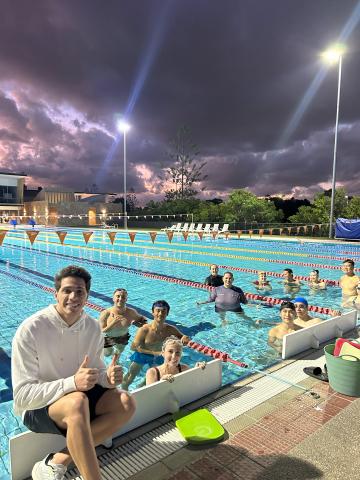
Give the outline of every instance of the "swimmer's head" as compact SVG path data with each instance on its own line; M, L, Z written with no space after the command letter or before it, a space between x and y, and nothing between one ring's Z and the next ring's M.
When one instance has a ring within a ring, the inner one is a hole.
M342 269L345 273L349 272L353 272L355 266L355 262L351 259L347 259L343 261Z
M266 272L264 271L258 271L258 278L261 280L265 280L266 278Z
M309 277L310 277L310 281L316 281L318 279L319 275L319 270L315 269L311 271Z
M308 301L303 297L299 296L297 297L293 300L294 305L295 304L297 303L301 303L304 304L307 308L308 306Z
M216 276L218 274L219 268L217 264L214 264L210 265L210 271L211 275Z
M281 305L280 310L280 314L281 318L284 323L292 322L294 319L296 314L296 310L294 304L291 302L286 301Z
M114 291L113 295L113 299L114 303L124 303L127 301L128 295L127 290L123 288L118 288Z
M164 300L159 300L155 302L154 302L152 306L152 312L154 312L155 308L163 309L167 310L166 311L167 316L170 310L170 305Z
M179 365L181 358L183 350L183 346L180 340L175 336L171 336L166 338L162 345L162 355L164 359L164 364L175 367Z

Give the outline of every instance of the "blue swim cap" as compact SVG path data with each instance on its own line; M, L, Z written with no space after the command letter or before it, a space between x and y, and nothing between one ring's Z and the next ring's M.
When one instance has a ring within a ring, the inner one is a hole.
M307 306L308 306L308 301L303 297L299 297L301 296L297 297L292 301L295 303L301 303Z

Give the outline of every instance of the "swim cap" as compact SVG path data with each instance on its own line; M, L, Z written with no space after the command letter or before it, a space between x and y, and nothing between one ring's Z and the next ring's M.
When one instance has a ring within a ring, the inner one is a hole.
M301 296L297 297L292 301L295 303L301 303L307 306L308 306L308 301L303 297L299 297Z

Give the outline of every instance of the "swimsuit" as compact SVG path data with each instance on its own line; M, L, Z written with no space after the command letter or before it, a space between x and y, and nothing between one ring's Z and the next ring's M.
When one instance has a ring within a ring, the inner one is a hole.
M155 370L157 375L157 381L160 381L161 380L161 376L160 371L157 367L154 367ZM179 363L178 368L180 374L181 372L181 366Z
M137 363L141 365L150 365L151 367L155 365L161 365L163 362L164 358L160 355L154 356L156 355L141 353L136 351L131 355L130 360L133 362Z

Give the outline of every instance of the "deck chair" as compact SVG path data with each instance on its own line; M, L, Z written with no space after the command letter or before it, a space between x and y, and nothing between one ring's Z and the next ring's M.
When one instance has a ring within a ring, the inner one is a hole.
M182 229L181 228L181 232L188 232L189 228L189 223L184 223L184 225Z
M180 228L181 224L182 223L177 223L179 224L174 224L170 227L166 227L161 229L163 231L176 231L177 228Z
M219 234L225 233L229 231L229 224L224 224L222 228L219 232Z
M196 234L198 232L202 232L203 230L203 223L198 223L198 224L195 230Z
M176 228L172 231L176 232L178 232L182 231L182 223L178 223L176 226Z
M195 223L191 223L188 230L189 233L194 233L195 229Z
M203 231L203 233L210 233L211 229L211 224L209 223L207 223L204 228Z
M214 224L212 229L210 230L213 232L219 232L219 224Z

